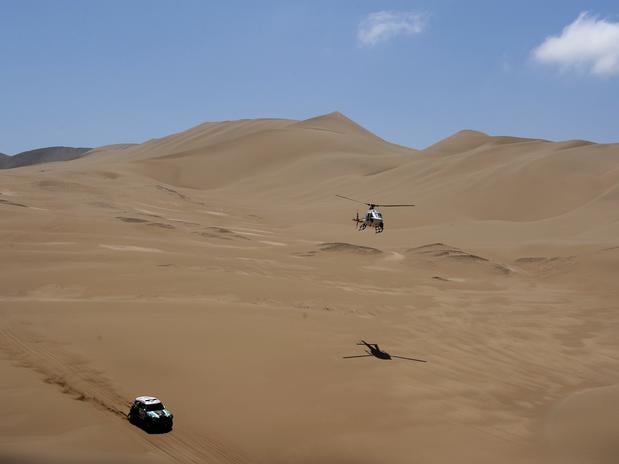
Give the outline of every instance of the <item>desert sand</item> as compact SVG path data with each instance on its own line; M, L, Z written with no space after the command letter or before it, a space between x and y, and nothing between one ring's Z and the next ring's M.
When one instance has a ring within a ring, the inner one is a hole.
M462 131L422 151L383 141L338 112L303 121L265 119L207 123L184 132L141 144L103 146L79 159L2 171L0 177L0 386L4 417L0 424L0 463L57 463L64 462L324 464L569 463L613 464L619 461L619 287L619 145L577 141L551 142ZM123 418L132 397L145 394L159 396L176 416L173 432L149 435ZM336 193L377 203L416 203L417 207L385 209L385 233L357 232L351 218L365 207L336 197ZM364 351L355 344L362 338L394 354L424 359L427 363L369 358L341 359Z

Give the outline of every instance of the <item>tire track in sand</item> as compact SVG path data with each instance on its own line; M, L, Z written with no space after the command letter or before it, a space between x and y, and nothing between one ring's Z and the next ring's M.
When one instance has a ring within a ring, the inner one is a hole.
M30 368L43 376L44 382L58 386L64 394L70 395L76 400L85 402L104 410L126 421L126 413L130 404L127 398L116 391L111 383L95 370L89 368L80 360L72 359L57 350L52 351L38 338L30 334L10 328L0 328L0 349L20 366ZM127 421L128 431L139 434L154 447L177 462L195 464L208 463L231 464L246 464L250 461L239 452L224 445L211 437L197 436L188 431L176 430L166 434L149 434L131 425Z

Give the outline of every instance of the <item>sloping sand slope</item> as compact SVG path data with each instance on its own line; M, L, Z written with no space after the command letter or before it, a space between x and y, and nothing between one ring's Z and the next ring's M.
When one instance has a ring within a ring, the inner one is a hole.
M600 405L619 401L619 319L616 282L619 256L619 146L495 137L465 130L423 151L390 145L337 112L305 121L263 120L210 123L144 144L101 147L82 159L0 172L0 389L7 414L0 429L0 462L367 463L581 463L617 463L617 411ZM159 395L175 414L174 432L148 435L122 419L130 398L143 394ZM378 203L417 203L416 208L384 209L385 233L356 232L350 218L366 207L336 197L335 193ZM374 342L393 354L424 359L428 363L343 357L362 353L358 339Z

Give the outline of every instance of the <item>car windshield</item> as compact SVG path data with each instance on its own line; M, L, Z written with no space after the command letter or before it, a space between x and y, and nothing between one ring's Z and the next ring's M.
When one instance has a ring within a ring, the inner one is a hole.
M147 404L146 407L146 411L157 411L162 410L164 409L164 405L161 403L154 403L152 404Z

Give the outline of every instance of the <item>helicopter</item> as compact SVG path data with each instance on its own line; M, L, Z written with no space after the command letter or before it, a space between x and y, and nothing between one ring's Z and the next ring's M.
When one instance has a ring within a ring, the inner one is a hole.
M351 219L356 223L357 230L364 230L368 227L374 227L376 233L380 233L384 231L384 220L381 212L376 209L379 207L412 207L416 205L412 204L385 204L367 203L341 195L336 195L337 197L367 205L369 208L364 218L360 218L358 211L355 218Z
M357 358L364 357L375 357L382 360L390 360L393 358L408 360L419 362L427 362L427 361L419 359L392 355L384 351L379 348L378 344L370 343L362 340L356 345L366 346L370 351L366 350L367 354L363 355L345 356L344 355L343 359Z

